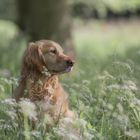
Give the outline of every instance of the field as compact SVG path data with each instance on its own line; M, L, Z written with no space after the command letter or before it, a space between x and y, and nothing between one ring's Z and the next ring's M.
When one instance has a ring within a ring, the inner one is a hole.
M0 33L1 37L0 46L0 96L1 100L0 104L0 139L5 140L16 140L14 139L23 140L62 140L60 139L69 140L126 140L140 140L140 60L139 62L140 55L140 29L139 27L140 21L135 19L130 20L112 21L109 22L92 20L83 22L76 19L74 22L73 37L77 55L75 68L72 73L63 75L61 80L70 97L70 102L72 110L74 110L77 115L76 119L72 121L68 119L60 120L58 124L53 124L48 116L38 122L35 130L31 130L30 119L34 117L38 112L35 111L35 106L27 100L22 100L18 105L13 100L9 99L12 95L13 89L17 83L17 79L19 75L20 63L25 44L27 37L20 33L14 24L4 21L0 21ZM20 113L15 113L18 109Z

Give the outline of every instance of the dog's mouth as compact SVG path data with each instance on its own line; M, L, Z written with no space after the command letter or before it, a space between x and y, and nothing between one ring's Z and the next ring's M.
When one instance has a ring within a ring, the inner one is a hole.
M69 72L72 71L73 67L74 66L70 66L66 68L65 71L65 72Z
M68 67L63 70L51 70L51 73L54 74L60 74L67 73L71 71L72 71L73 67L74 66L70 66Z

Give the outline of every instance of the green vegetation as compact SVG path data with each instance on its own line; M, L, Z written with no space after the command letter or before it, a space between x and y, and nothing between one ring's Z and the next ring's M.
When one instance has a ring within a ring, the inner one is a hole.
M116 12L114 11L118 12L122 12L126 10L130 10L134 12L138 7L139 9L140 3L140 1L138 0L128 0L130 1L126 0L121 1L123 0L97 0L99 1L95 0L87 0L89 1L80 0L74 1L74 0L70 2L77 4L80 3L84 3L84 4L89 6L90 7L94 9L98 9L96 10L100 9L101 10L102 8L102 11L105 11L107 7L108 8L113 11Z
M105 18L107 15L109 11L114 14L122 15L126 13L127 12L128 12L132 14L136 14L139 9L140 5L140 1L138 0L86 0L88 1L82 0L78 0L76 1L75 0L71 1L71 2L74 7L78 6L76 7L78 8L77 11L80 7L82 11L81 12L86 15L90 14L90 16L96 13L100 18ZM79 14L81 14L80 12Z
M76 6L80 7L84 5L84 8L87 8L82 10L84 10L84 12L95 14L93 13L96 11L98 16L101 18L105 18L107 15L108 10L112 12L113 13L123 15L124 13L129 11L132 15L133 13L135 14L140 8L140 0L68 0L71 6L72 7ZM17 18L16 0L0 0L0 18L3 19L7 19L15 21ZM73 9L72 10L73 12Z
M38 112L36 112L34 104L33 104L27 100L22 100L18 105L13 100L5 99L11 97L13 88L17 83L16 78L10 77L6 78L1 76L0 81L0 96L1 100L0 105L0 139L9 140L16 140L14 139L23 140L54 140L67 139L76 140L82 137L86 140L140 140L140 74L140 60L139 62L140 54L140 29L139 27L140 21L136 20L132 21L124 21L107 23L100 21L92 21L85 23L79 21L75 21L73 35L77 52L77 58L75 68L73 72L62 76L62 81L70 96L71 107L77 114L77 118L73 121L66 119L60 120L59 124L53 124L50 117L46 115L45 119L38 121L34 130L31 130L31 123L30 118L34 118ZM5 75L4 70L5 68L12 72L12 76L18 77L21 57L25 46L25 42L26 38L21 35L15 25L6 22L6 24L1 21L0 24L0 33L3 38L0 42L0 66L1 74ZM18 114L15 112L19 110Z

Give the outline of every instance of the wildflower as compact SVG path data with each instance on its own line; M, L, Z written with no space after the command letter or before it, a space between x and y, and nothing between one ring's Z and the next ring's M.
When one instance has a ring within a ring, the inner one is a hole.
M9 82L11 81L6 78L0 78L1 81L6 84L12 84Z
M31 131L31 135L37 138L40 138L41 134L39 131L33 130Z
M90 82L89 80L83 80L82 83L87 86L91 83Z
M107 85L107 89L111 91L114 90L120 90L121 88L121 86L117 84L112 84L108 86Z
M97 77L97 79L102 80L110 79L113 80L116 78L110 74L108 74L110 73L106 71L105 70L103 75Z
M130 131L125 131L125 135L135 139L136 138L140 138L140 133L135 130L128 130Z
M136 85L133 81L129 80L128 81L124 81L124 87L123 85L124 89L129 89L133 91L137 91L138 90Z
M138 90L136 85L133 81L129 80L127 81L123 81L123 83L121 84L116 84L108 85L107 88L108 89L112 91L113 90L124 90L133 91L137 91Z
M64 125L69 125L73 123L73 120L70 118L64 118L60 120L60 125L66 124Z
M81 140L81 139L79 135L77 131L76 133L76 130L74 128L70 127L66 128L68 127L62 126L60 127L56 130L57 135L63 139L64 140Z
M81 86L79 84L75 83L74 82L71 86L74 88L79 88ZM67 84L66 86L68 86Z
M140 99L136 98L135 97L132 101L135 105L140 106Z
M47 113L45 113L44 116L44 121L42 121L46 124L53 125L54 123L54 121L52 117Z
M114 61L114 64L126 69L127 70L132 73L133 71L131 67L128 63L116 61L115 63Z
M15 100L16 99L10 98L8 98L2 101L1 102L8 105L12 106L16 106L17 104Z
M129 117L127 115L123 114L121 114L121 115L115 112L115 114L114 112L112 116L115 118L116 118L117 124L118 125L121 127L126 128L128 125L129 127Z
M23 99L19 102L19 106L21 110L20 110L23 114L27 116L31 119L32 119L36 120L37 118L36 119L37 114L36 111L36 107L34 103L33 103L28 99Z
M9 111L10 110L6 111L7 113L11 118L13 121L17 116L17 115L15 111L16 110L11 110Z
M92 136L91 137L90 133L87 132L89 131L85 131L85 130L87 123L84 119L75 118L74 120L70 118L62 118L59 123L59 127L56 131L56 132L59 136L63 137L64 140L83 140L81 139L85 137L88 140L90 140ZM83 136L84 135L86 136Z
M92 140L96 137L94 135L88 132L84 132L84 136L86 140Z
M113 108L114 108L112 104L109 103L106 105L109 110L113 110Z
M11 84L18 85L18 79L17 79L13 77L11 77L10 80Z

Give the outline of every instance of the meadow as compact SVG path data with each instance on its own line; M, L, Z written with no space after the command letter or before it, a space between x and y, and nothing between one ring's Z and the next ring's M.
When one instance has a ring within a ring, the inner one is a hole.
M61 76L61 80L69 95L71 107L77 115L75 120L63 119L56 123L53 123L50 116L46 115L44 119L36 121L38 122L34 130L31 129L31 119L36 117L39 112L36 111L36 106L28 100L24 99L18 104L12 99L11 99L14 87L17 85L17 80L19 76L21 60L27 37L19 31L17 27L13 23L5 21L0 21L0 33L1 37L0 46L0 111L0 139L3 140L60 140L140 140L140 60L139 62L140 54L140 29L139 27L140 21L136 19L129 20L111 21L106 22L106 21L99 20L82 21L75 18L73 32L73 38L77 55L76 60L76 64L73 72Z

